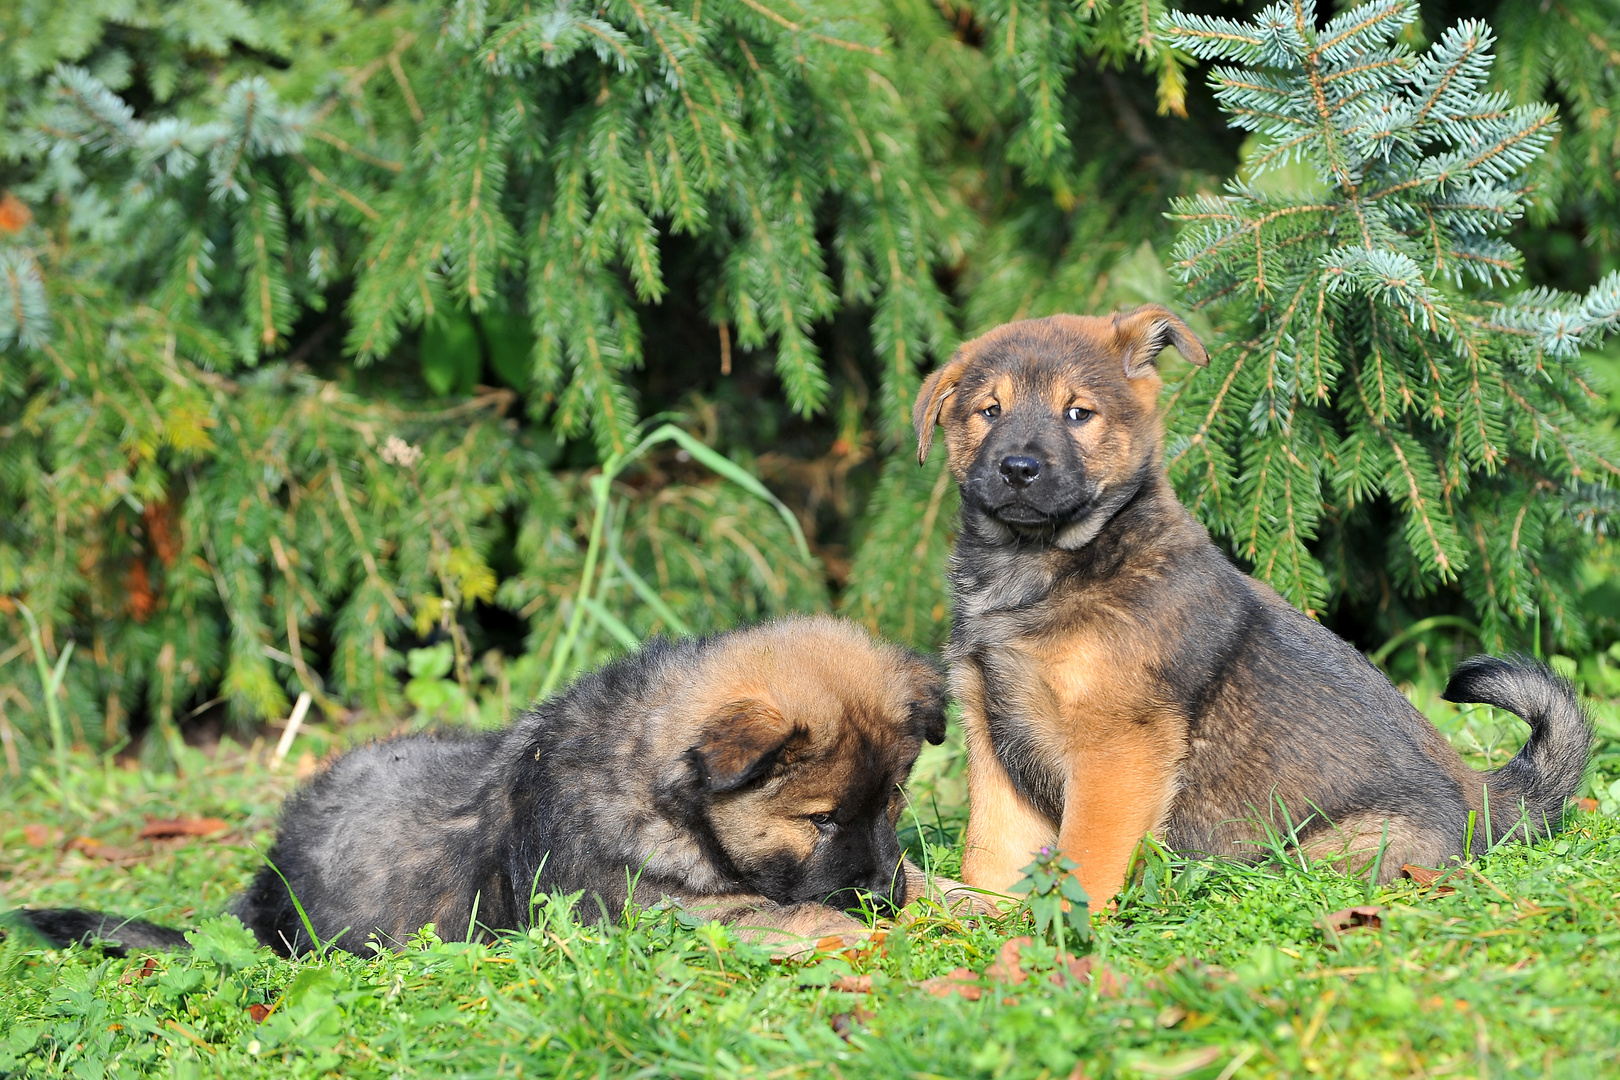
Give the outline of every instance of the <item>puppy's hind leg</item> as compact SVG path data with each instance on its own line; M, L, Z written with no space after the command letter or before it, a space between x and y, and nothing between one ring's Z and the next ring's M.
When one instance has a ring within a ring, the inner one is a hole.
M1456 847L1442 831L1406 817L1375 812L1361 812L1313 830L1299 845L1299 851L1309 860L1327 860L1338 870L1351 876L1368 877L1376 884L1386 884L1400 876L1405 864L1440 868Z

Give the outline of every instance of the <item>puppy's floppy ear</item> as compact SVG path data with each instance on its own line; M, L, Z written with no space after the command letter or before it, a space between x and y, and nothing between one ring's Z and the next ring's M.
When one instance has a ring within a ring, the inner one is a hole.
M942 674L937 666L919 654L906 650L905 659L911 690L907 704L911 733L935 745L943 743L946 733L946 696Z
M913 700L910 704L915 733L928 742L937 745L943 743L946 735L945 693L942 686L934 682L926 695Z
M769 774L791 742L806 733L792 724L774 707L763 701L749 699L731 703L719 710L704 723L702 740L688 752L706 789L712 792L722 793L737 790Z
M940 423L941 415L945 403L955 391L969 363L969 358L960 348L951 361L928 376L921 387L913 408L913 423L918 441L918 464L925 464L931 448L935 426Z
M1189 363L1202 367L1208 365L1208 355L1202 344L1183 321L1161 305L1147 303L1129 312L1114 314L1113 319L1116 338L1125 354L1125 371L1128 378L1138 378L1152 369L1161 350L1168 345L1174 346Z

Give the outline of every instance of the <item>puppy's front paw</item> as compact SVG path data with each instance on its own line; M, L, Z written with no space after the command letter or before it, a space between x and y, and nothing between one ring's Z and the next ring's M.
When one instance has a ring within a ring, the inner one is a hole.
M767 902L732 917L732 925L740 938L771 947L774 957L801 957L817 951L830 952L863 948L882 938L886 930L869 927L843 912L821 904L811 903L776 905Z
M908 907L920 904L937 906L952 914L1000 917L1017 902L1016 898L976 888L946 877L928 874L907 859L905 866Z

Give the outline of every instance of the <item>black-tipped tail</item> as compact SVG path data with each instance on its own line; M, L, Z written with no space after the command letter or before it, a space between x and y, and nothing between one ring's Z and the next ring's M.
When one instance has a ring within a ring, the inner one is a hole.
M1482 703L1505 709L1521 717L1532 728L1528 741L1506 766L1481 778L1488 789L1492 842L1513 835L1524 840L1554 832L1561 826L1565 805L1578 789L1588 763L1593 735L1591 723L1580 705L1572 685L1542 664L1520 657L1509 660L1478 655L1457 666L1442 696L1454 703Z
M114 956L124 956L130 950L182 950L191 948L182 931L105 913L78 909L21 909L15 914L43 937L59 948L75 942L86 945L100 943L105 952Z

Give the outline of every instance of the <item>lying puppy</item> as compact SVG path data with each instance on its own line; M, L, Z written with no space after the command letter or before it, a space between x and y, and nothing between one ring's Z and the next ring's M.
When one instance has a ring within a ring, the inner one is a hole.
M1180 319L1151 304L1112 318L1057 316L1005 325L965 345L924 383L913 410L920 460L926 460L936 424L944 425L949 467L962 493L962 526L949 567L956 619L948 651L952 688L963 704L969 756L970 814L962 875L969 885L1005 892L1038 847L1053 843L1079 866L1080 883L1097 904L1119 892L1135 845L1150 831L1180 851L1253 858L1264 821L1317 855L1339 855L1352 871L1377 863L1377 880L1388 881L1404 863L1435 865L1463 852L1471 810L1479 816L1474 851L1508 835L1526 838L1556 829L1584 770L1592 735L1569 686L1541 667L1478 657L1459 666L1445 692L1449 701L1490 703L1521 715L1533 729L1528 743L1505 768L1485 775L1468 769L1442 735L1357 651L1230 564L1177 499L1164 472L1156 356L1169 343L1193 364L1207 364L1205 350Z
M287 804L269 863L230 908L263 944L287 956L313 947L291 898L296 895L319 938L354 952L398 947L427 922L446 938L528 926L533 896L584 890L583 917L617 917L629 898L644 906L668 897L703 916L737 924L753 937L773 943L863 931L843 910L865 902L890 911L921 890L921 874L903 860L895 829L906 780L924 739L939 744L945 733L943 682L930 664L910 650L875 642L854 623L808 616L673 644L658 640L596 672L500 732L423 734L390 739L348 751ZM184 946L180 932L89 911L25 911L33 926L55 942L98 938L113 949Z

